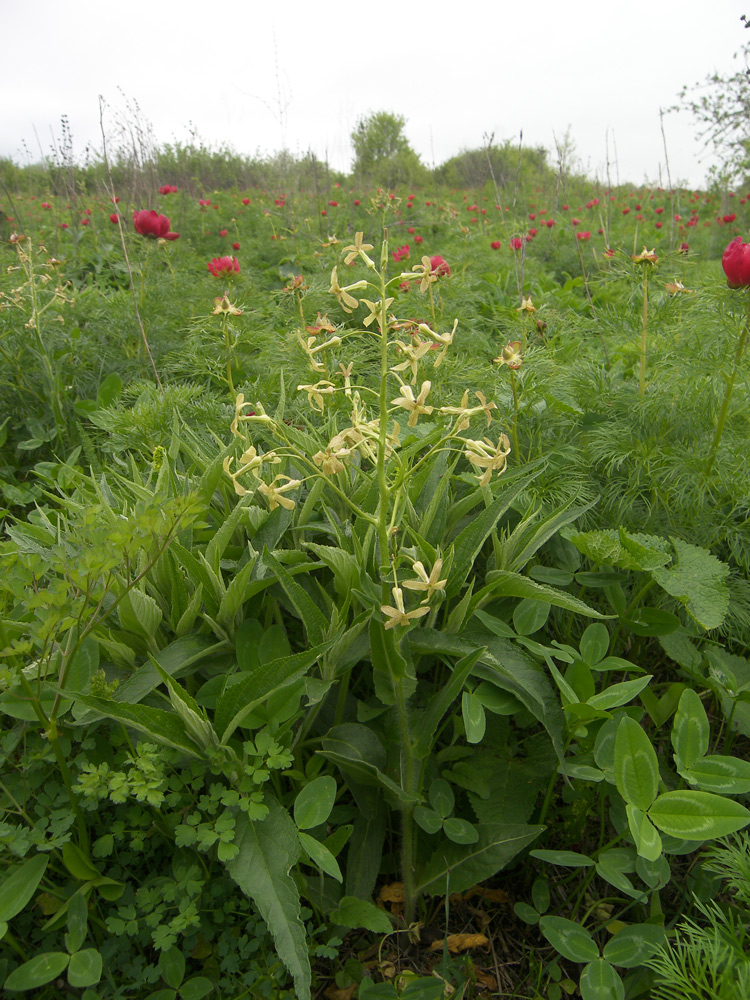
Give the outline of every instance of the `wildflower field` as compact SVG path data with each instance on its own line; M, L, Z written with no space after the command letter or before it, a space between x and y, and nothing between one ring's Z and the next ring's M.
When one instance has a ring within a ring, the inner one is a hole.
M750 997L750 810L750 485L747 339L750 313L750 191L612 187L519 158L517 172L464 187L434 182L390 190L329 173L282 175L266 186L202 182L186 171L62 179L17 170L0 194L0 805L0 983L7 997L158 1000L536 998L695 1000Z

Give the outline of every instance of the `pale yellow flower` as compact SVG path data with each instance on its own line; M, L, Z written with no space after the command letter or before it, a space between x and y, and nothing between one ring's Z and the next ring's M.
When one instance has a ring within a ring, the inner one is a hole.
M363 232L355 232L354 244L343 248L342 253L346 254L343 262L348 266L358 255L364 260L368 267L374 268L374 263L365 252L373 249L373 245L363 243Z
M284 493L297 488L301 485L301 481L279 473L274 479L271 484L261 483L257 489L267 498L269 504L269 508L272 512L276 507L281 506L289 510L293 509L295 505L295 501L290 498L283 495ZM282 480L287 480L281 485L275 485Z
M298 385L296 390L307 392L309 405L320 412L324 413L324 395L332 395L336 390L335 385L329 381L325 380L320 380L313 385Z
M437 276L433 273L431 259L429 256L423 256L420 264L413 265L412 271L421 272L420 277L421 278L419 290L422 294L426 292L430 284L437 281Z
M344 471L345 465L340 459L349 457L351 453L351 449L340 447L336 447L335 438L325 449L313 455L313 460L321 469L324 475L329 475Z
M391 405L401 406L411 412L408 421L408 426L412 427L416 426L420 414L432 414L434 407L423 405L431 388L431 381L423 381L419 394L415 399L411 386L407 385L401 385L401 395L395 399L391 401Z
M429 607L422 606L406 613L403 600L403 590L395 585L392 589L395 606L381 606L381 610L389 619L384 626L386 630L398 626L408 626L412 620L419 618L429 613Z
M531 296L527 299L522 294L522 303L520 307L518 307L516 311L524 311L530 313L537 311L535 307L532 302Z
M358 306L358 301L349 293L352 291L366 288L368 283L364 279L347 286L340 286L337 274L337 268L335 265L331 274L331 286L328 292L335 295L344 311L350 313Z
M655 249L649 250L644 246L641 254L635 255L636 254L631 255L631 260L636 263L646 263L655 265L658 260L658 257L655 252Z
M364 327L369 327L373 321L377 320L380 327L382 312L382 299L377 302L373 303L363 298L360 302L368 308L369 314L363 320ZM385 309L387 310L394 300L393 298L387 298L385 302Z
M418 591L423 591L427 594L420 604L427 604L434 592L443 591L447 582L447 579L440 580L439 578L443 563L441 558L434 563L431 573L428 575L422 561L417 561L413 563L413 570L417 575L419 579L403 581L402 586L408 589Z
M500 365L506 365L513 370L517 370L522 366L521 341L513 341L507 343L501 350L500 354L497 358L493 359L493 363Z
M408 345L399 340L394 341L400 353L406 356L407 360L391 368L392 372L397 373L410 369L412 376L412 382L416 383L418 372L418 362L431 350L431 345L429 341L422 341L417 337Z
M485 471L478 481L480 486L488 485L494 471L501 475L507 467L507 457L511 451L509 439L506 434L501 434L496 445L488 438L481 440L463 439L466 446L466 457L475 466Z
M480 400L480 406L468 407L469 390L465 390L460 405L451 407L440 407L438 412L453 416L457 416L460 418L455 427L455 432L460 432L466 429L469 425L471 417L480 413L484 413L487 418L487 424L489 428L491 421L491 410L498 408L494 402L488 403L483 393L479 391L475 392L475 396Z

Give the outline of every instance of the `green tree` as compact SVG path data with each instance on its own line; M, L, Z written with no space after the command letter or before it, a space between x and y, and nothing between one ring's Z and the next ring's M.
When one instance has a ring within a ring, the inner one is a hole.
M426 178L427 172L416 153L411 147L403 132L406 121L403 116L381 111L361 116L350 136L354 151L353 172L363 181L367 181L391 188L401 184L415 183Z

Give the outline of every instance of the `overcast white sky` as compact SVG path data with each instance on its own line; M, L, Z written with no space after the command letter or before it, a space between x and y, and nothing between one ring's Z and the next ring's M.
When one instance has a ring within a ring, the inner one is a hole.
M313 151L344 171L351 166L350 133L360 115L384 109L407 118L405 134L426 165L438 165L462 149L481 147L485 133L516 142L522 128L524 143L549 147L569 129L579 162L592 175L606 176L607 137L613 182L616 156L620 181L667 181L659 110L674 104L683 85L697 83L713 71L728 74L740 66L732 57L750 37L739 16L750 11L750 0L463 0L450 4L442 0L378 0L374 2L295 0L178 0L169 4L143 0L37 0L31 5L2 0L3 51L0 114L0 153L21 163L40 158L60 136L60 117L68 116L77 153L89 143L100 149L98 94L103 95L112 114L135 100L159 142L188 141L191 127L209 144L230 143L238 152ZM689 114L669 115L663 118L672 177L699 186L707 170Z

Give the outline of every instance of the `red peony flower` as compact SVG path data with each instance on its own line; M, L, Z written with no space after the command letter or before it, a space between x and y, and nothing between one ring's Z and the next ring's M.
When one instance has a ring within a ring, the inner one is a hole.
M240 250L240 246L239 242L234 242L232 245L232 249L236 251Z
M360 203L361 203L359 199L355 199L353 203L355 207L360 205Z
M744 243L739 236L732 240L725 250L722 259L722 266L727 277L727 282L730 288L750 287L750 243Z
M240 272L240 267L238 259L232 256L223 256L219 258L214 258L208 263L207 268L210 273L217 277L229 277Z
M133 222L136 232L142 235L152 238L161 238L169 240L176 240L180 234L170 232L170 221L168 217L158 214L153 210L142 210L133 212Z
M51 209L51 204L46 202L42 202L44 203L41 203L40 207L44 209Z
M737 217L735 213L731 213L723 216L722 219L723 222L729 224L735 221Z
M170 185L164 185L159 188L159 194L163 195L167 195L177 193L178 189L176 186Z
M591 231L580 231L576 233L577 240L585 242L589 240L591 236Z
M415 234L414 239L415 244L421 244L423 241L423 237L420 235L416 235Z
M493 241L490 245L493 250L499 250L501 247L501 242L499 241Z
M330 200L328 204L329 204L329 207L338 207L338 202L334 200Z
M449 265L442 256L437 255L430 258L431 269L433 274L439 277L442 276L450 276L451 272Z
M116 213L112 213L109 217L111 223L113 224L117 224L119 220L119 215Z
M528 235L532 237L534 237L538 234L538 230L537 229L532 227L528 231Z
M242 199L242 204L245 205L249 205L250 203L250 198L246 198L248 197Z
M226 229L222 229L221 231L220 229L219 236L221 237L225 237L228 235L228 231Z
M556 223L554 219L547 219L546 221L545 219L545 224L548 228L552 228Z
M520 237L510 238L509 245L510 249L515 250L519 250L522 248L523 242Z

